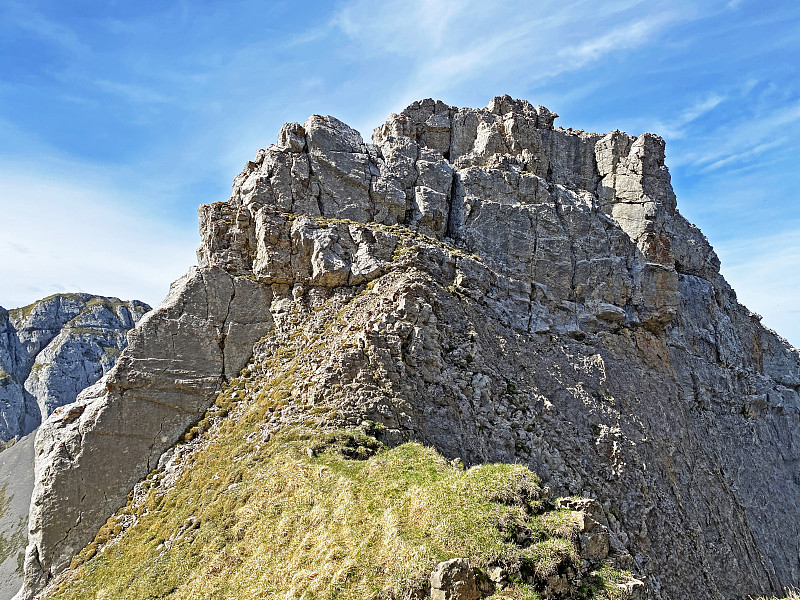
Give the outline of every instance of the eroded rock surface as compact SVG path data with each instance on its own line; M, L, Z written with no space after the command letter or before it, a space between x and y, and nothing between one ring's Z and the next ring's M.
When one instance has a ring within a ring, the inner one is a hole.
M119 507L134 484L155 467L161 454L204 412L225 379L241 371L252 353L253 344L271 328L270 289L217 268L193 269L173 285L168 296L159 307L146 315L129 335L129 346L112 370L96 384L83 391L76 402L55 411L41 426L36 436L36 480L31 507L29 543L25 563L26 594L38 588L54 574L68 567L71 557L93 538L99 524Z
M477 600L482 596L479 592L472 566L468 560L463 558L455 558L438 564L432 573L430 582L431 590L430 599L435 600Z
M28 520L28 513L34 482L33 472L34 464L33 448L34 444L33 435L28 435L16 442L9 448L0 453L0 600L8 600L18 591L22 582L25 548L27 544Z
M140 323L118 365L68 413L52 415L37 438L37 477L26 571L28 595L65 566L181 432L210 403L221 382L239 372L255 346L254 365L268 381L282 381L281 405L265 417L264 435L292 423L336 427L375 423L387 443L415 438L467 463L524 460L558 494L596 497L579 542L590 555L632 556L629 566L656 598L729 598L775 592L800 581L800 356L745 308L719 273L719 261L704 236L679 214L664 159L664 140L654 135L598 134L554 128L552 111L503 96L484 109L460 109L430 100L417 102L376 130L372 144L334 117L313 116L304 124L286 124L274 145L260 151L235 180L231 200L201 207L200 267L176 285L165 303Z

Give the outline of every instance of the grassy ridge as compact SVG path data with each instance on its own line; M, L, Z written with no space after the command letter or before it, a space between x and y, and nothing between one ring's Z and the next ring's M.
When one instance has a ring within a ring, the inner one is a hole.
M546 511L538 496L538 478L519 465L483 465L464 471L448 462L431 449L413 443L380 452L367 460L350 460L324 449L342 438L317 438L315 456L309 456L309 440L278 439L242 454L230 447L237 425L228 422L226 435L220 435L196 457L196 462L173 488L161 494L156 487L149 492L138 522L115 543L78 568L52 598L372 598L382 591L389 595L421 584L437 561L456 556L470 556L477 564L525 562L544 575L577 558L571 539L575 528L568 511ZM355 440L370 444L367 437L345 433ZM517 543L521 534L531 542L525 548ZM104 535L117 526L112 518Z
M578 525L572 511L555 510L545 498L537 476L521 465L480 465L466 470L459 464L451 464L432 449L411 443L387 450L362 430L327 432L313 429L315 411L333 409L319 406L312 409L303 429L287 430L268 439L263 428L268 416L294 402L292 391L304 361L316 364L315 354L329 351L324 340L314 337L299 351L280 343L265 363L246 368L219 396L215 407L182 438L191 446L200 445L185 458L186 467L175 483L163 484L164 473L152 473L143 486L147 489L107 522L94 541L73 560L73 570L48 597L61 600L96 599L252 599L256 598L343 599L404 598L423 587L437 561L466 556L478 567L500 565L525 575L502 597L535 598L534 588L550 575L569 570L579 562L575 544ZM603 576L595 578L595 589L584 584L575 597L586 596L603 589Z

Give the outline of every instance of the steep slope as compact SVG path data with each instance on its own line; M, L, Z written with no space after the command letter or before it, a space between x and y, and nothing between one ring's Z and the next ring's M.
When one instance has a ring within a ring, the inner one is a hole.
M12 597L19 589L22 582L24 554L27 540L27 519L34 482L33 476L34 458L34 436L28 435L0 454L0 598L6 600Z
M533 474L521 465L480 465L465 471L460 463L450 464L432 449L409 443L384 451L376 440L359 430L326 434L291 429L266 441L258 435L265 406L264 399L240 398L229 419L221 419L199 443L182 444L159 471L137 487L129 504L105 525L93 543L71 562L74 570L65 574L50 596L59 599L110 597L120 600L142 598L430 598L430 574L438 562L468 557L467 574L477 567L477 583L462 599L484 597L533 597L534 592L573 592L576 597L621 595L626 588L612 581L621 579L631 588L642 585L605 560L609 534L589 514L597 505L577 498L554 504ZM257 377L238 378L219 404L229 406L236 395L257 382Z
M502 96L483 109L457 109L431 100L415 103L374 132L374 145L364 144L359 134L334 118L317 116L282 128L276 145L260 151L237 178L230 201L201 207L200 266L174 285L168 299L140 323L116 367L81 397L69 413L52 415L37 435L36 478L24 597L29 597L67 567L134 487L213 401L219 390L253 358L263 385L250 393L270 399L260 430L265 439L288 426L354 427L366 420L377 424L382 443L418 440L468 464L519 461L530 466L556 494L599 498L614 549L633 556L633 572L645 577L655 598L731 598L775 591L800 581L800 356L742 305L719 273L719 261L704 236L678 213L659 136L632 137L618 131L603 135L553 128L553 112Z
M123 302L118 299L82 294L56 294L25 307L8 311L0 307L0 440L5 441L26 435L35 429L54 409L74 401L80 391L97 380L109 370L127 344L126 334L150 307L138 301Z

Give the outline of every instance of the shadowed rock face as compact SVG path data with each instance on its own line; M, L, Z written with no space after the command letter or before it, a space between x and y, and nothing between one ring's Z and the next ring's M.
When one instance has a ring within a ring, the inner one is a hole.
M270 329L270 290L250 280L234 277L218 268L195 269L173 284L169 294L159 307L146 315L129 335L129 345L112 370L99 382L83 391L75 403L54 412L37 431L35 485L29 520L29 543L25 564L25 582L29 592L44 583L51 575L67 567L72 556L94 537L99 525L124 502L126 494L141 477L155 467L162 452L176 441L177 437L203 413L222 381L238 373L251 355L253 344Z
M127 344L127 333L150 307L138 301L127 302L88 294L56 294L25 307L8 311L0 308L0 440L5 441L29 434L56 408L73 402L81 390L95 382L110 369Z
M33 474L34 457L33 453L34 439L32 435L28 435L0 454L0 599L6 600L14 595L22 584L24 555L27 539L27 518L34 481Z
M769 592L800 581L800 356L743 306L719 273L719 261L704 236L678 213L664 158L664 141L656 135L597 134L553 128L554 112L506 96L493 99L486 109L459 109L430 100L417 102L376 130L372 144L334 117L312 116L304 125L286 124L275 145L260 151L235 180L231 200L200 207L200 266L174 285L167 300L140 323L116 367L68 412L53 413L36 436L37 467L26 572L27 598L63 568L181 433L210 404L222 381L235 375L254 351L262 363L283 346L301 346L324 330L327 352L297 370L289 408L268 418L268 429L305 420L313 406L331 406L339 416L326 425L344 427L367 419L383 425L386 442L417 439L470 463L490 460L525 461L558 493L598 497L614 548L629 550L655 598L726 598ZM345 321L325 324L322 304L349 298Z

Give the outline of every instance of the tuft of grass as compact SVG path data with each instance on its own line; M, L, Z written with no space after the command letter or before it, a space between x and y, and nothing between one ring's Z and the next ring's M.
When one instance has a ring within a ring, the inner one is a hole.
M634 579L633 574L629 571L616 568L606 563L596 570L592 572L594 595L609 600L625 600L630 596L619 586Z
M751 600L800 600L800 588L793 587L789 587L784 589L786 596L779 599L775 596L770 597L762 596L754 599L751 595L747 597Z

